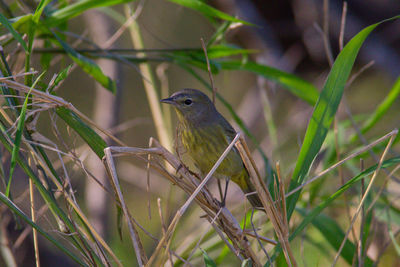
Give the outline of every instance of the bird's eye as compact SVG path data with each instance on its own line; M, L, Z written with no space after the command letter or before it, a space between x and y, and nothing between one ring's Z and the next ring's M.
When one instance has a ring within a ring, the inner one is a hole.
M190 99L186 99L184 102L185 105L191 105L192 104L192 100Z

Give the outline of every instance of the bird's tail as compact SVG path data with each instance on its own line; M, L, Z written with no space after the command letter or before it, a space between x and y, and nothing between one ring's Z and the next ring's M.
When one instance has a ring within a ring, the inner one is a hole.
M255 188L251 182L246 170L246 175L242 175L240 179L241 180L236 183L241 187L242 191L246 194L246 196L253 208L260 210L264 210L262 203Z

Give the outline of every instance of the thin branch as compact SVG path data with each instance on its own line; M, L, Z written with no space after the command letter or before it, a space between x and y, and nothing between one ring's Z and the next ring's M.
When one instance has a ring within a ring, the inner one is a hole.
M210 80L212 90L213 90L212 101L215 105L215 100L217 88L214 86L214 82L212 74L209 60L207 52L207 49L205 44L203 38L201 38L201 43L205 56L205 57L207 64L207 68Z
M144 49L124 48L104 48L106 49L98 48L74 48L75 51L79 53L91 53L89 54L97 53L101 53L99 54L106 53L130 53L134 54L139 53L162 53L185 52L200 52L203 50L200 48L188 48L182 47L184 48L162 48L148 49L142 48ZM44 54L42 53L60 54L64 54L68 53L63 49L57 48L35 48L32 53Z
M342 13L341 22L339 38L339 48L341 52L343 49L344 38L345 28L347 12L347 1L344 1L343 4Z
M117 176L117 174L113 160L112 153L112 149L113 148L109 147L104 150L107 166L115 192L116 193L127 222L129 231L133 246L135 250L137 260L139 266L144 266L147 262L147 258L142 245L139 237L137 231L131 222L128 213L128 209L124 200L119 183Z
M239 151L246 168L250 175L250 179L254 186L265 210L265 211L273 226L276 234L282 247L285 257L286 261L289 266L297 266L292 250L291 250L288 238L289 236L289 229L283 221L283 215L278 211L271 195L268 189L260 175L253 159L245 141L243 137L241 137L239 142L236 143L236 147Z
M166 227L163 215L161 203L161 199L159 197L157 200L158 209L160 220L160 222L162 230L163 235L167 234L166 233ZM175 266L174 265L171 253L168 246L167 248L166 246L166 250L168 255L169 262L170 260L171 267Z
M163 236L149 260L146 266L151 266L152 262L154 261L155 257L163 246L172 235L173 231L174 232L178 222L185 212L194 199L199 193L212 176L216 170L228 154L233 147L236 141L239 139L240 135L238 133L235 138L225 150L213 167L189 198L184 204L176 213L167 230L166 235Z
M333 55L331 47L329 40L329 0L324 0L323 5L323 13L324 17L323 18L323 38L325 50L328 60L330 66L334 65L333 64Z

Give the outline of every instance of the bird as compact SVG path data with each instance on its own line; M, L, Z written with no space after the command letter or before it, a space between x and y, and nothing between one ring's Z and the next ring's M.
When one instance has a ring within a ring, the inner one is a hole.
M237 133L227 120L218 112L214 104L207 95L199 90L187 88L174 93L168 98L162 99L161 103L169 104L173 106L176 112L179 124L177 128L177 137L198 170L203 174L207 174L211 169L228 146L233 140ZM262 204L250 179L249 174L236 147L233 147L212 176L218 179L224 179L227 181L225 189L225 194L221 204L225 206L225 199L229 179L236 183L246 195L251 205L256 209L263 209Z

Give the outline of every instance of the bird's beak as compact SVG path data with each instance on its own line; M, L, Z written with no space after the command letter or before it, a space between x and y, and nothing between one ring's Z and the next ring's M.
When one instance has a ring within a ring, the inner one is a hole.
M170 104L174 105L176 102L172 99L174 98L169 97L171 98L166 98L159 101L162 103Z

